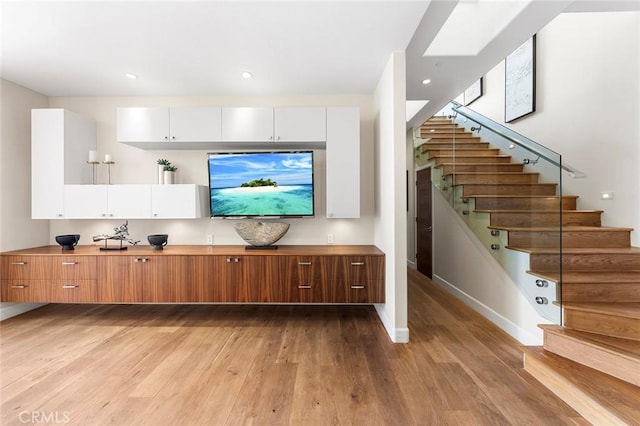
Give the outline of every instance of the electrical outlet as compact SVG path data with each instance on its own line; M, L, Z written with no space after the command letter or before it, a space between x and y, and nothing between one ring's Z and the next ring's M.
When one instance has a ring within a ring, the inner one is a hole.
M207 244L209 245L213 245L213 236L214 235L210 234L208 235L207 236Z
M327 237L327 243L329 244L333 244L333 236L332 234L328 234Z

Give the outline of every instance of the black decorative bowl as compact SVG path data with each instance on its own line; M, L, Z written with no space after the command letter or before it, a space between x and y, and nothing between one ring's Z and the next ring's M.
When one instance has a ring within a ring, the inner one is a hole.
M77 244L80 238L80 234L70 234L66 235L59 235L55 237L57 243L62 246L62 251L69 251L74 250L74 248Z
M147 239L151 246L152 246L153 250L163 250L164 245L167 245L168 239L168 234L154 234L152 235L148 235Z

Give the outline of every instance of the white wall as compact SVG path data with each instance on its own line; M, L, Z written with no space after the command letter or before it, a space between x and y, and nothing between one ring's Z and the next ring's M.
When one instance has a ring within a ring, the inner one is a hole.
M561 14L537 34L537 86L536 112L506 126L561 154L563 161L587 174L586 179L573 179L563 174L564 193L579 195L578 208L604 210L602 217L603 225L634 228L633 245L640 247L640 12L607 12L603 13L573 13ZM485 76L485 95L471 105L473 109L497 122L503 123L504 107L504 61ZM614 200L600 200L600 192L614 192Z
M1 116L0 165L0 251L14 250L47 244L49 239L49 220L31 220L31 109L49 106L47 97L0 78ZM29 310L38 305L24 304L0 303L0 320Z
M116 107L130 106L265 105L296 105L359 106L361 114L361 219L327 219L325 200L325 154L323 150L315 150L316 218L282 220L291 223L291 228L278 244L327 244L327 234L334 234L334 244L373 244L373 131L372 96L357 95L345 96L316 96L232 97L198 96L184 97L100 97L50 98L50 106L65 108L96 120L99 158L103 158L104 154L111 154L115 162L111 170L111 183L157 183L157 158L166 158L179 167L178 174L178 183L192 183L207 185L208 177L206 153L213 150L175 151L147 151L116 142ZM233 220L198 219L194 220L129 220L129 231L132 238L140 240L146 245L146 235L158 233L168 233L170 244L206 244L206 234L214 234L214 244L245 244L233 229ZM89 244L93 235L111 232L112 228L120 224L122 220L52 220L49 242L54 243L54 236L60 234L81 233L80 244ZM106 183L106 167L99 166L98 183Z
M564 161L586 173L588 178L571 180L565 174L563 184L565 194L579 194L578 207L584 209L604 209L603 225L634 227L634 245L640 245L640 177L640 88L639 84L640 39L639 14L628 12L562 14L537 34L537 112L507 125L516 131L562 154ZM537 316L502 271L496 268L496 262L476 245L474 238L438 195L434 193L434 280L459 296L524 344L541 344L540 335L534 324L546 322ZM504 66L501 62L485 76L485 94L471 105L473 109L502 124L504 113ZM601 201L598 194L603 191L613 191L616 197L611 201Z
M376 87L373 100L375 121L374 127L375 157L374 161L376 198L375 199L375 245L386 253L386 304L377 305L378 312L392 340L399 343L407 342L409 338L409 331L407 327L407 284L406 261L406 237L407 233L405 199L405 180L406 152L405 141L406 65L404 52L393 52Z

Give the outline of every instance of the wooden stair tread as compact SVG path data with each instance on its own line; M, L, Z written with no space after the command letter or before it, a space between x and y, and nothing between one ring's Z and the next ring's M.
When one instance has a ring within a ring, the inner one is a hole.
M640 255L640 247L625 247L599 248L566 248L562 249L562 254L566 255L569 254L573 255L602 254L629 254ZM538 248L536 247L532 248L522 247L508 247L515 250L527 252L531 254L559 254L560 250L556 247L542 247Z
M537 326L545 331L545 333L552 333L561 335L591 345L627 358L638 363L640 369L640 344L636 341L579 331L556 325L544 324Z
M640 409L638 403L640 399L640 388L593 369L546 351L541 347L522 347L525 357L525 370L545 385L593 424L637 424L640 414Z
M497 209L499 210L493 209L486 210L474 210L475 212L490 213L501 213L518 214L525 213L538 214L542 213L547 214L557 214L560 210L505 210ZM563 213L603 213L603 210L562 210Z
M484 176L491 175L489 176L498 175L540 175L536 172L501 172L497 171L485 172L468 172L454 172L446 174L448 175L465 175Z
M558 232L561 230L564 232L573 232L577 231L582 232L628 232L633 231L633 228L599 226L584 226L568 225L561 228L556 226L536 227L526 227L504 226L488 226L488 228L493 229L503 230L517 232Z
M562 304L563 308L571 310L594 313L630 318L636 319L640 319L640 303L636 302L624 303L580 303L568 302Z
M482 194L484 195L475 195L466 198L488 198L486 199L496 198L500 199L503 198L522 198L524 199L529 198L552 199L559 199L561 196L553 195L523 195L519 194L513 195L498 194L492 195ZM571 199L577 199L579 196L571 195L563 195L562 198Z
M585 248L578 247L576 248L562 248L562 255L640 255L640 248L634 247L610 247L597 248L599 247L591 248L593 247ZM531 254L532 255L560 255L560 250L556 247L523 247L507 245L505 248Z
M626 270L622 271L563 271L562 276L562 282L567 284L578 283L595 283L599 284L616 283L634 283L640 281L640 270ZM543 277L555 282L560 281L560 274L557 272L546 272L542 274L538 272L526 271L529 273Z
M509 155L504 155L499 154L490 156L470 155L459 156L445 155L434 155L433 158L479 158L477 157L485 158L489 157L498 158L511 158L511 156ZM456 164L454 163L449 163L452 164Z

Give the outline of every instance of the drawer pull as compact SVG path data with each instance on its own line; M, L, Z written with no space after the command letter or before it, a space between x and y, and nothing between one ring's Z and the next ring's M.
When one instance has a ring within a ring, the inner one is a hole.
M144 263L148 262L149 259L147 258L136 258L135 257L134 262L139 263L137 262Z
M10 264L15 265L25 265L28 263L26 262L20 261L22 262L13 262Z
M298 262L299 265L303 266L307 266L312 265L312 262Z
M366 287L363 285L351 285L351 289L363 289Z
M351 262L351 265L354 266L362 266L366 264L363 262Z
M310 289L313 287L310 285L298 285L298 288L301 289Z
M62 262L62 265L74 265L78 264L78 262Z
M11 288L16 289L23 289L29 287L25 285L12 285Z
M74 289L80 287L77 285L62 285L62 288L65 289Z

